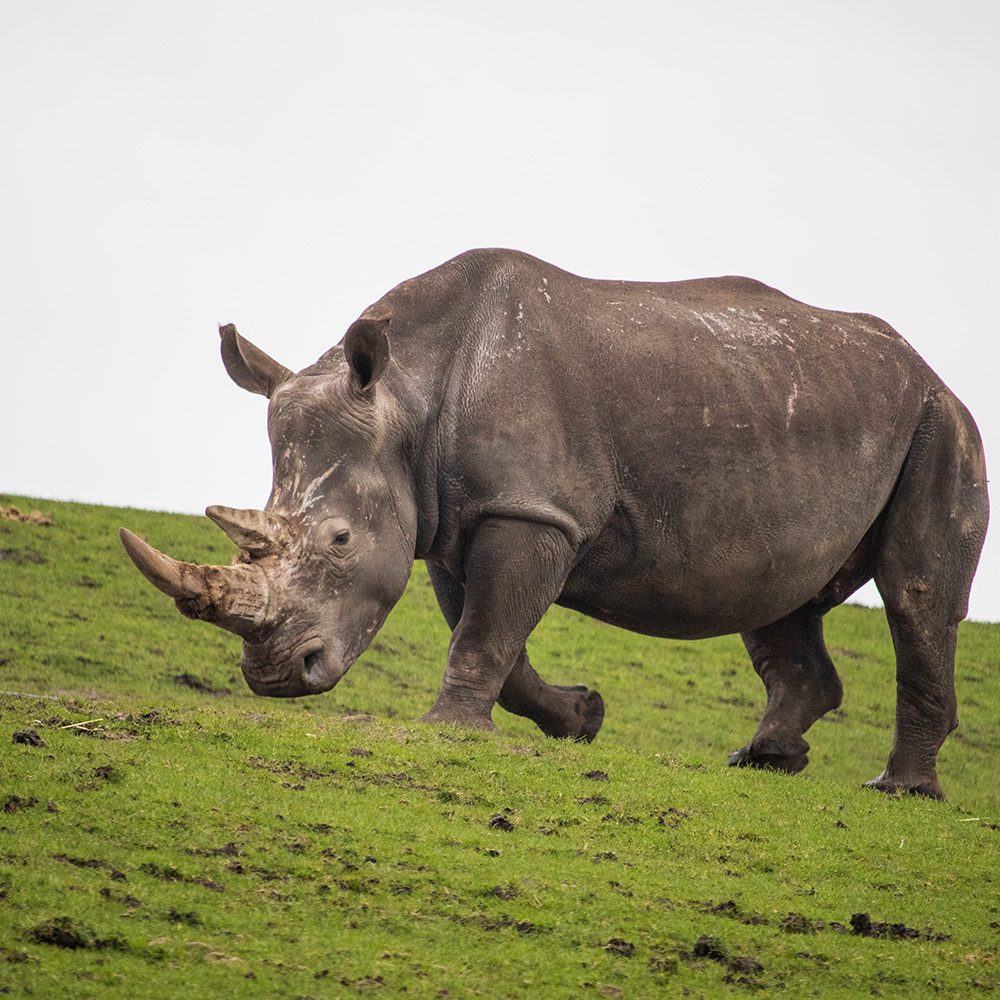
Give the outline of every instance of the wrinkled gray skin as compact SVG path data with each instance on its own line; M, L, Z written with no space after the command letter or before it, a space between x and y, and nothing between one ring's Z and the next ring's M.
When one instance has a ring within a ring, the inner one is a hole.
M896 332L875 317L816 309L750 279L731 277L660 284L586 280L513 250L474 250L393 289L352 324L343 343L295 375L226 327L221 330L224 362L237 384L268 397L275 484L264 511L208 510L242 549L241 563L228 568L176 563L123 529L123 540L136 565L188 615L215 622L244 637L243 673L255 693L278 696L313 694L333 687L371 640L402 593L415 558L426 560L441 608L453 632L441 693L424 719L490 729L493 704L532 719L549 735L592 740L603 719L603 704L597 692L548 685L530 667L524 643L550 604L557 603L633 631L679 639L739 632L768 694L759 730L730 763L795 771L807 765L806 729L841 701L841 684L822 640L822 616L873 576L883 597L896 651L898 693L895 735L885 771L870 783L879 790L941 795L934 762L943 740L957 724L953 676L955 643L988 522L986 474L978 430L965 408Z

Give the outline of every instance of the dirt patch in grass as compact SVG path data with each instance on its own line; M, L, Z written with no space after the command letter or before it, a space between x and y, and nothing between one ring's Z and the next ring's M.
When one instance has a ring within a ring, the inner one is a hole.
M635 953L635 945L631 942L617 938L612 938L603 946L605 950L612 954L618 955L624 957L633 957Z
M33 958L30 954L24 951L11 949L4 946L0 946L0 961L12 964L22 964L38 960Z
M717 903L709 901L691 901L691 904L703 912L735 920L748 925L765 925L769 923L768 919L759 913L745 913L734 900L730 899Z
M16 507L0 506L0 519L3 519L40 526L50 526L54 523L52 515L37 511L31 511L23 512Z
M498 885L494 886L487 891L487 894L508 901L517 897L517 889L512 885L508 884L506 885Z
M39 944L47 944L70 950L87 949L106 949L125 950L127 946L124 940L116 936L101 938L84 925L75 923L71 917L62 916L40 923L28 931L28 939Z
M810 934L826 929L827 925L822 920L814 920L799 913L790 912L780 922L780 928L787 933ZM843 930L843 925L837 924L830 924L832 930Z
M868 913L857 913L852 916L850 921L852 932L857 935L872 938L921 940L926 941L945 941L950 939L950 935L939 933L930 928L920 930L908 927L901 923L895 923L872 921Z
M709 960L725 967L727 972L723 980L728 983L759 988L760 984L752 978L765 971L763 964L754 956L739 955L731 956L727 947L718 938L702 935L695 943L690 951L681 951L680 958L685 961Z
M218 687L208 680L187 672L183 672L170 677L173 683L199 692L216 696L227 696L231 694L231 689L224 687Z
M93 773L94 777L102 780L114 783L118 783L124 780L124 773L119 769L110 764L106 764L94 768Z
M148 862L139 866L139 870L146 874L163 881L172 882L179 882L198 885L215 892L225 892L225 886L212 880L198 876L191 876L183 873L173 865L162 866L154 862Z
M2 811L7 814L12 814L25 809L31 808L38 804L39 800L34 797L22 797L15 794L11 794L5 800L2 807Z
M69 864L75 867L87 869L103 869L109 871L109 877L114 881L124 882L128 880L125 874L106 861L95 858L79 858L68 856L64 854L56 854L52 856L54 860Z
M656 814L657 824L673 829L678 828L684 820L690 819L690 815L687 811L672 807L669 807Z
M507 914L503 914L498 918L492 918L480 915L475 917L468 921L461 921L471 923L487 932L493 932L511 929L522 935L531 935L544 932L548 929L526 920L516 920Z
M0 548L0 561L6 561L18 566L31 565L43 565L47 563L46 557L36 550L30 547L22 549Z
M186 851L190 855L211 857L212 856L225 856L234 857L240 855L240 850L234 842L229 842L219 848L187 848Z
M144 905L141 900L130 894L122 892L117 892L107 887L102 887L98 893L103 899L121 904L131 909L136 909Z
M281 761L273 760L258 756L251 756L246 759L247 766L259 770L263 770L273 774L284 776L291 775L303 780L316 780L331 776L336 773L336 769L322 771L308 766L300 762L292 760ZM402 779L409 779L408 775L393 776Z
M940 933L929 927L922 930L908 927L901 923L875 921L866 913L856 913L851 916L849 926L836 921L826 922L822 920L811 918L799 913L790 912L781 921L779 925L781 930L787 933L802 934L814 934L823 931L830 931L843 934L849 932L862 937L902 940L945 941L950 939L950 935Z

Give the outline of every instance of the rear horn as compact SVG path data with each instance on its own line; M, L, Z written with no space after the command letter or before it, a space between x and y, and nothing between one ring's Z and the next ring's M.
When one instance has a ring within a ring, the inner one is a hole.
M262 510L250 509L239 509L216 505L208 507L205 512L241 550L258 557L273 553L286 538L286 526L284 520L277 515Z

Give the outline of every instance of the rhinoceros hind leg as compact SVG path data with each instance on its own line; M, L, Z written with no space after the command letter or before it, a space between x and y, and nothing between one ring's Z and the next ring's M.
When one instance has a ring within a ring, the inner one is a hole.
M842 692L840 680L823 642L821 609L806 606L773 624L741 634L742 638L767 692L767 705L756 733L750 743L730 755L729 762L732 766L752 767L795 773L804 769L808 762L809 743L802 736L818 718L840 705Z
M979 434L970 416L955 398L943 391L928 402L885 518L874 577L884 602L896 656L897 700L894 739L884 772L867 784L880 791L944 797L936 775L936 758L943 741L958 724L953 672L959 622L965 617L970 588L985 535L988 517L985 468Z

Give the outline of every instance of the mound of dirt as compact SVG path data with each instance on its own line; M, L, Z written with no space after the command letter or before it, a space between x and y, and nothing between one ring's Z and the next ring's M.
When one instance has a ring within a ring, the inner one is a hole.
M22 512L17 507L4 507L0 506L0 518L40 526L50 526L54 523L52 515L43 513L39 511Z
M12 734L12 743L35 747L46 747L45 742L34 729L27 729L29 730L17 731Z

